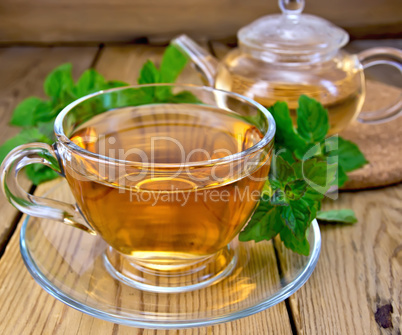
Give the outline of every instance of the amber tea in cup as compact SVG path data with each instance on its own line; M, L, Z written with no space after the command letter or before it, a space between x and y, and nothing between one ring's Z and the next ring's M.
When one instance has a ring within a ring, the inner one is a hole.
M230 243L249 220L258 202L269 171L275 126L272 116L261 105L237 94L204 87L161 85L126 87L98 93L81 99L67 107L57 118L55 126L57 141L52 148L44 144L30 144L15 149L4 161L2 183L10 200L17 208L31 215L54 218L83 229L102 238L108 246L104 254L105 265L111 275L130 285L149 291L170 292L190 290L205 286L217 281L229 273L236 261L235 248ZM70 205L28 195L16 185L14 176L23 165L17 162L24 159L24 165L40 161L35 157L41 157L43 163L59 171L67 180L77 204ZM187 99L180 103L180 96L185 90ZM13 201L18 198L29 201ZM151 100L151 94L157 97Z
M258 193L269 171L268 155L258 168L248 176L234 180L229 172L221 179L205 178L205 168L189 173L185 171L173 174L158 167L140 178L130 178L130 170L113 182L103 180L97 173L77 176L77 170L68 166L65 171L66 177L73 193L84 215L111 246L120 252L142 259L160 263L167 259L173 260L192 259L210 255L226 246L240 230L259 198L241 201L243 197ZM104 150L110 157L123 152L128 158L137 159L137 152L141 151L145 157L153 157L153 163L167 163L178 166L182 164L222 158L229 153L235 153L249 149L263 139L263 135L256 127L243 120L226 115L218 108L199 106L190 107L185 104L166 105L161 109L157 106L128 107L104 113L83 124L71 137L71 141L86 150L99 154ZM134 143L136 151L129 156Z

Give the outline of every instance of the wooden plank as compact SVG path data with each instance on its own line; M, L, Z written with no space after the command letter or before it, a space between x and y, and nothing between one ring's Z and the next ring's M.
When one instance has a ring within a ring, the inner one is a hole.
M194 36L212 39L232 37L243 26L264 15L280 12L277 1L250 0L246 2L230 0L195 0L191 1L169 0L120 0L111 2L104 0L59 1L41 0L2 0L0 7L0 41L4 43L27 42L110 42L128 42L143 36L166 41L175 35L185 32ZM356 37L371 35L378 36L389 34L397 35L402 33L401 26L402 9L399 0L353 0L336 0L328 2L317 0L306 1L305 12L323 17L347 29Z
M98 49L94 47L73 48L61 47L46 48L30 47L13 47L11 48L1 48L0 53L0 144L3 144L5 141L19 132L19 128L13 127L8 125L12 112L18 103L27 97L32 95L44 97L43 87L43 83L46 76L51 70L62 63L69 62L73 63L73 70L76 78L84 69L89 67ZM18 212L7 201L1 191L0 194L0 211L1 215L0 230L0 250L2 250L4 241L6 241L10 233L15 218ZM23 181L24 187L29 188L31 184L25 180Z
M0 299L2 303L0 307L0 334L32 333L55 334L73 333L81 334L92 333L101 335L106 334L184 334L188 335L203 334L291 334L291 328L285 304L281 303L258 314L240 320L211 327L166 331L145 330L116 325L90 317L71 308L58 301L42 290L29 276L18 253L18 237L15 233L0 264ZM125 80L134 83L138 75L138 71L146 59L159 60L163 49L133 46L122 48L118 47L106 48L101 55L96 68L109 79ZM186 82L199 80L197 74L190 68L183 73L181 80ZM37 194L43 194L55 184L49 183L40 186L37 190ZM267 276L277 276L276 266ZM66 197L66 192L60 191L60 197ZM219 295L209 299L220 299ZM274 260L274 251L271 246L272 256ZM122 294L121 299L127 298ZM8 320L2 323L3 319Z
M401 219L402 185L375 190L351 193L342 193L337 201L325 201L324 210L346 208L351 208L355 211L359 222L352 226L321 225L322 239L322 248L319 262L309 282L290 298L290 305L297 329L299 334L401 334L402 262L402 223ZM285 258L281 263L284 268L292 266Z

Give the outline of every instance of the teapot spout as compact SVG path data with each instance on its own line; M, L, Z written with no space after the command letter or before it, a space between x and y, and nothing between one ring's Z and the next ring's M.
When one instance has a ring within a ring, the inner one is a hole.
M209 86L213 87L215 83L215 76L217 72L218 60L195 42L191 38L186 35L180 35L172 40L171 43L173 45L185 54L195 64L197 69L206 80Z

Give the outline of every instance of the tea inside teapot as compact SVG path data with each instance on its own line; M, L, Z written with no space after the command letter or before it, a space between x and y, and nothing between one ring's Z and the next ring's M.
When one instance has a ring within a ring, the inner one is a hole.
M330 125L329 135L337 133L346 127L352 120L356 118L363 104L365 92L363 74L363 70L355 56L346 55L334 59L324 64L309 66L309 69L299 69L276 66L259 65L256 60L243 56L232 54L225 59L225 63L219 66L215 80L215 88L236 92L251 98L268 108L278 101L287 102L295 125L299 97L304 94L317 100L328 110Z

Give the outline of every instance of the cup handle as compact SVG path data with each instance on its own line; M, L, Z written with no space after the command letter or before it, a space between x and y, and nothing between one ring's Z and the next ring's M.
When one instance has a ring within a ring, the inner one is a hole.
M389 65L397 68L402 76L402 51L396 48L384 47L377 48L372 48L362 51L357 55L359 60L363 66L363 70L373 66L383 64ZM401 114L402 110L402 93L395 103L389 107L374 111L364 112L359 114L358 120L363 123L380 123L388 121L395 118Z
M56 153L56 149L45 143L33 143L25 145L21 145L10 152L4 160L0 169L1 173L0 177L1 187L9 202L22 212L32 216L57 220L85 231L93 235L97 235L81 214L77 206L59 201L40 197L27 193L19 184L17 179L19 173L22 168L30 164L39 163L49 167L58 173L63 176L61 168Z

